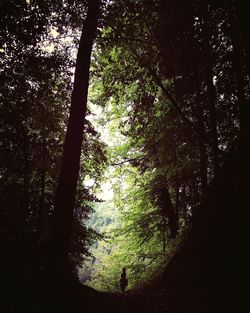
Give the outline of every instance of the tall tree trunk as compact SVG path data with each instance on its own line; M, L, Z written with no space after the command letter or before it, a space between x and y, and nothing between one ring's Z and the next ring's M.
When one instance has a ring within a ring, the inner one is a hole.
M169 228L170 232L170 236L171 238L175 238L177 234L179 227L177 216L175 209L170 196L167 183L165 182L162 187L160 191L160 204L162 211L163 216L167 218L168 220Z
M215 87L213 81L213 74L212 51L210 43L212 37L211 30L209 24L209 7L207 1L204 2L201 8L201 12L203 21L204 21L202 29L203 37L203 46L205 59L204 61L206 69L205 72L205 77L207 89L207 97L209 112L209 116L211 135L212 158L213 162L214 170L214 175L218 176L219 164L219 155L218 138L217 125L216 102L216 92Z
M214 175L216 176L218 175L219 165L219 158L218 139L217 126L216 105L215 106L216 99L215 88L213 84L213 76L211 67L211 63L209 67L208 65L207 74L207 90L209 109L209 116L211 132L211 136L212 150L213 155Z
M246 80L242 79L243 77L243 68L246 67L246 74L250 77L250 36L249 31L250 23L248 9L246 1L235 0L234 3L235 7L233 10L236 17L232 26L232 34L234 54L235 70L237 82L239 106L240 118L240 125L241 129L240 138L240 144L242 152L242 156L246 162L247 161L249 153L248 143L250 135L250 125L249 121L250 115L250 104L249 97L247 97L244 89L247 85Z
M89 74L91 55L93 43L96 35L101 0L88 0L88 7L87 16L84 23L77 56L75 73L73 90L71 100L70 114L67 129L64 145L63 156L59 178L56 194L54 216L52 226L49 248L49 264L52 268L57 268L64 271L68 266L68 260L69 244L71 236L77 183L79 172L81 150L83 138L83 133L87 104L87 100L89 81Z
M205 142L199 136L199 143L200 165L200 169L201 187L202 195L204 195L206 191L208 183L207 180L207 154ZM200 88L198 86L197 90L196 101L194 105L194 111L197 121L197 126L200 133L203 134L205 131L204 118L201 106L202 105L200 92Z
M180 197L180 182L179 175L178 171L176 171L175 178L175 209L177 220L179 220L179 213Z
M162 232L162 246L164 258L166 255L166 243L167 245L166 238L166 227L163 227Z
M188 214L187 210L188 206L187 191L186 188L188 188L184 185L183 184L181 195L181 202L183 203L182 208L182 218L183 218L185 222L185 226L187 226L189 221L188 220Z
M28 157L29 153L29 147L27 135L24 132L23 138L24 136L23 151L23 161L24 165L23 172L23 197L21 205L20 223L19 230L19 234L18 238L19 240L18 244L19 254L22 259L21 254L22 256L24 252L25 240L27 224L27 220L29 208L29 161Z
M27 235L27 222L29 211L29 170L30 172L29 165L29 140L27 135L22 128L23 134L23 177L22 176L23 184L23 191L22 200L20 204L20 218L18 232L17 247L16 270L16 276L18 282L22 281L25 277L26 272L26 268L25 266L27 262L25 262L25 255L27 251L26 247Z
M43 136L42 150L41 175L40 180L41 178L41 182L40 189L41 187L40 194L40 200L38 213L38 217L36 231L36 236L37 244L42 234L42 229L44 224L45 208L45 197L46 177L46 139L44 135Z

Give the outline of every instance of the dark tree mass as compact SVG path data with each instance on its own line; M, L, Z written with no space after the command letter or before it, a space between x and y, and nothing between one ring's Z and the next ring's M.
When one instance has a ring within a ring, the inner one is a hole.
M1 312L70 312L97 313L106 312L181 313L242 312L248 298L246 294L248 263L249 198L250 156L250 22L246 1L236 0L46 0L1 0L0 5L0 245ZM125 274L126 286L120 291L120 279L122 270Z

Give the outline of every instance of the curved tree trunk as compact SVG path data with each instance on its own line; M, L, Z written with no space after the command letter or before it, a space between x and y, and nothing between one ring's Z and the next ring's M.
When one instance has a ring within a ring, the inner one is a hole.
M67 269L68 265L68 261L69 243L71 235L77 183L79 173L81 149L82 147L84 123L85 119L87 104L87 100L89 81L89 74L91 55L93 43L96 35L98 18L100 9L100 0L88 0L88 10L86 19L84 23L77 56L75 73L73 90L71 100L70 116L69 117L64 145L63 155L56 196L54 214L49 245L49 266L52 266L52 269L63 270Z

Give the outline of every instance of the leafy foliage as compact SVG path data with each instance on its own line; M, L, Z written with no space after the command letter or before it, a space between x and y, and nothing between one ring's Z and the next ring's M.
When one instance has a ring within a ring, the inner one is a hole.
M95 269L96 273L91 281L92 285L103 289L118 288L117 282L122 267L127 266L131 271L131 286L135 286L143 276L147 263L157 259L156 264L161 264L169 247L173 246L171 237L181 237L191 225L200 201L206 194L208 185L218 173L220 167L227 155L238 149L240 132L243 127L243 120L239 113L249 95L249 76L247 70L246 46L242 44L241 29L236 27L239 18L234 1L220 3L193 1L184 4L180 1L125 1L121 0L110 3L103 28L95 49L92 67L93 83L93 102L103 108L99 122L102 127L107 123L109 129L113 134L109 140L109 154L114 182L114 207L122 212L119 229L115 233L111 246L114 251L109 255L99 257L103 262L104 268L98 265ZM151 255L147 261L142 259L139 255ZM148 267L145 276L151 275Z
M57 1L42 3L38 1L22 1L8 2L2 1L1 6L1 21L3 26L1 30L1 53L3 57L1 63L1 93L0 97L1 125L0 129L1 157L0 177L1 183L1 216L0 221L1 255L4 255L2 268L8 268L14 276L18 273L23 273L27 276L34 271L41 271L44 267L48 240L54 207L54 196L56 188L64 138L65 125L67 120L72 86L72 54L78 41L78 30L81 24L85 9L82 3L75 2L73 6L65 2ZM81 175L79 182L70 252L72 270L76 271L84 256L88 255L88 248L98 235L93 231L86 228L86 220L92 209L93 203L99 200L93 195L93 189L84 187L83 183L85 175L92 177L97 185L105 163L105 148L98 135L91 124L87 123L84 136L85 148L81 163ZM73 41L65 41L58 36L68 28L68 32L62 36L67 38L70 32L74 35ZM57 30L54 37L52 30ZM71 46L64 49L67 44Z
M95 256L86 263L85 269L89 275L89 284L99 289L117 291L121 269L125 266L128 270L129 288L133 288L146 281L165 264L193 222L199 204L206 195L208 186L219 172L220 167L229 154L246 144L249 132L247 108L249 97L249 49L246 44L249 36L242 27L245 15L239 15L239 1L208 1L119 0L115 1L102 1L102 9L97 38L92 56L89 106L84 133L84 150L82 154L73 221L73 231L69 252L72 270L75 274L87 257ZM1 269L8 269L15 277L21 268L27 279L31 272L42 272L45 261L47 244L54 207L54 201L72 85L72 73L81 24L86 15L86 1L54 1L0 1L1 12L0 49L1 59L0 127L1 159L0 169L1 211L0 215ZM109 202L99 202L98 191L105 179L104 173L111 183L114 196ZM92 180L93 184L89 187L85 180Z

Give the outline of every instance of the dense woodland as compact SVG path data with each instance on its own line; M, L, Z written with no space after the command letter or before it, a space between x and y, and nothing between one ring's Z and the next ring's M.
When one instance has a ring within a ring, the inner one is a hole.
M246 299L243 287L247 271L248 205L250 112L250 45L249 20L246 2L238 0L110 0L2 0L0 4L0 53L1 57L0 80L0 147L0 253L1 284L4 289L0 309L4 312L111 312L179 313L242 312L241 306ZM120 293L119 276L126 265L129 281L128 291L124 294ZM101 197L105 187L112 196L109 200Z

